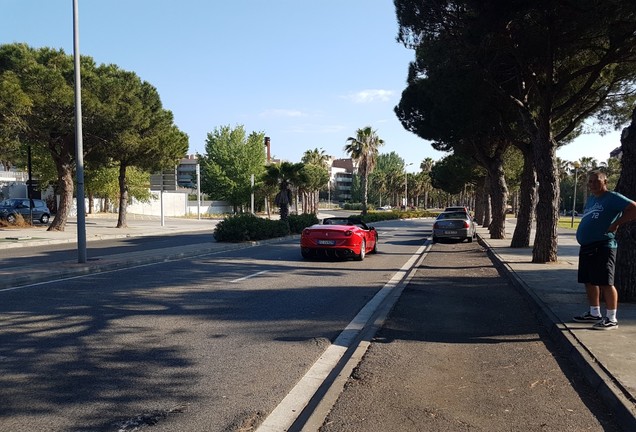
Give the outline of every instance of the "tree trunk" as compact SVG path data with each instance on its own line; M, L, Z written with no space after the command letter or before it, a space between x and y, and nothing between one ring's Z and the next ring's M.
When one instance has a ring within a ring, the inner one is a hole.
M621 226L617 232L618 249L617 254L615 284L619 293L619 298L623 301L636 302L636 220ZM631 125L624 129L621 138L621 148L622 152L621 163L621 174L617 184L616 191L631 199L636 201L636 107L633 112Z
M70 210L72 206L74 186L73 181L73 161L70 155L74 155L74 151L71 151L74 145L74 135L64 137L57 139L51 139L48 145L50 153L55 164L58 175L58 186L60 197L60 201L54 218L47 231L64 231Z
M126 165L122 163L120 165L118 180L119 180L119 190L120 194L119 201L119 210L118 217L117 228L127 228L127 219L126 221L127 214L128 192L126 178Z
M482 225L483 223L485 211L484 205L485 203L485 185L482 180L476 187L476 193L474 211L474 222L478 225Z
M490 192L491 188L490 183L490 177L487 173L484 180L484 185L483 192L484 190L483 203L483 207L484 211L483 215L482 227L487 228L490 226L491 220L491 203Z
M368 186L367 187L368 181L367 173L365 172L362 176L362 187L363 191L362 214L363 216L367 214Z
M538 184L539 196L536 211L536 233L534 243L532 259L532 263L548 263L557 261L557 233L559 194L559 185L558 168L556 162L556 144L551 135L549 121L544 121L544 125L538 127L538 131L533 143L533 150L539 185Z
M62 164L61 166L57 166L59 187L60 199L56 214L47 231L64 231L68 219L69 211L72 207L74 184L73 186L72 170L69 164Z
M520 188L519 206L516 226L510 246L516 248L529 247L533 217L536 206L537 190L536 182L537 178L534 166L534 161L532 152L530 148L523 146L519 147L523 154L524 162Z
M483 201L484 203L484 217L482 225L482 227L487 228L489 228L491 221L491 198L489 194L490 193L484 193Z
M508 189L505 178L505 174L503 166L503 154L509 143L498 143L492 155L485 154L483 147L477 148L476 156L481 164L487 171L488 187L486 192L491 198L491 218L489 226L490 238L495 239L506 239L506 234L505 229L506 205L508 197ZM470 201L465 189L464 192L464 202L468 203Z
M490 239L505 239L506 235L505 228L506 206L508 195L508 189L506 184L503 166L503 161L499 160L492 160L489 166L490 178L491 213L492 217L491 224L489 225Z

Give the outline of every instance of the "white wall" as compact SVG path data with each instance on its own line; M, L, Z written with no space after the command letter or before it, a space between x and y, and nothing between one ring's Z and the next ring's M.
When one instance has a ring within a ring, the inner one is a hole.
M202 215L209 214L214 215L225 214L229 214L233 213L233 207L225 201L201 201L200 212ZM196 201L188 201L188 213L191 215L198 215L198 205Z
M186 215L188 194L180 192L158 192L154 192L158 198L148 203L143 203L133 200L133 203L128 205L127 209L127 213L131 213L145 215L161 216L161 204L163 199L163 215L166 217L177 217Z

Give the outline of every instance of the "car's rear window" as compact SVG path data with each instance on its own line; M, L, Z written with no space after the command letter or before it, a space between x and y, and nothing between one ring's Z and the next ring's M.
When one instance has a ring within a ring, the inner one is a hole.
M450 212L446 213L442 213L437 217L440 219L459 219L457 218L464 219L468 217L467 213L463 212Z

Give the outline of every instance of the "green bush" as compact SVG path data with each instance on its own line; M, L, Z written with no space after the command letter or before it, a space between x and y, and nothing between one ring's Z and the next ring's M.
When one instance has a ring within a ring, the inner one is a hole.
M390 211L371 211L366 214L362 219L365 223L370 223L388 220L403 219L413 218L432 217L436 217L439 212L433 212L426 210L411 210L407 211L394 210ZM354 217L360 217L360 215L351 215Z
M300 234L304 228L319 223L317 216L313 214L289 215L287 222L262 218L249 213L245 213L227 217L216 225L213 237L220 242L234 242L255 241L286 236L290 234ZM379 212L371 211L363 217L359 214L353 214L349 217L361 218L366 223L372 223L387 220L426 217L434 217L438 214L425 210L418 210L400 211L396 210Z
M342 207L345 210L362 210L362 203L344 203Z
M316 215L312 213L313 214L290 215L288 216L289 229L292 234L298 234L302 233L303 229L312 225L320 223Z
M255 241L285 236L289 234L289 227L284 221L276 220L264 219L248 213L244 214L240 214L227 217L216 225L214 233L214 237L217 241L224 242L232 242Z

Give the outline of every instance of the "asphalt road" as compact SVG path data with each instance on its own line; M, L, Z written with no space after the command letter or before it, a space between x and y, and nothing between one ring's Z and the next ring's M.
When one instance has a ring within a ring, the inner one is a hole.
M320 432L388 432L421 431L477 432L542 431L568 432L621 430L599 398L569 361L567 353L561 353L535 319L523 296L497 271L483 249L476 243L438 243L431 249L357 368L353 372L335 406L324 422Z
M362 308L405 264L423 244L430 221L393 221L380 228L380 252L361 261L302 261L297 241L286 242L35 285L0 293L0 414L0 430L41 431L131 431L152 424L152 431L214 431L245 430L261 421L280 402ZM152 247L149 239L132 239L137 247ZM57 252L45 253L50 261ZM105 251L118 248L113 245L104 247Z

